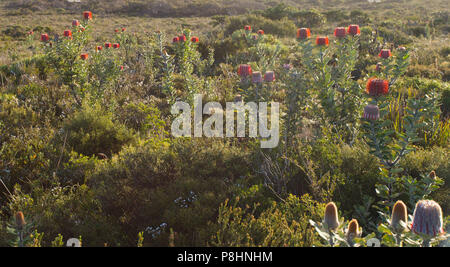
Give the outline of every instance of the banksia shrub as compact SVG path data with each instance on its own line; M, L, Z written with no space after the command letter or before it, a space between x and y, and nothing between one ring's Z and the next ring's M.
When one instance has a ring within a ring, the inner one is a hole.
M340 224L338 218L338 212L337 207L334 202L330 202L325 206L324 222L327 226L329 231L334 230L336 230L339 226Z
M251 66L246 64L242 64L241 66L240 64L238 71L238 75L244 78L245 77L250 76L248 75L252 75L252 70Z
M346 35L346 29L343 27L337 27L336 29L335 27L334 35L335 37L340 38L345 37Z
M191 38L191 42L194 43L198 43L199 42L199 38L195 36Z
M271 82L275 81L275 75L273 71L267 71L264 76L264 81L267 82Z
M390 225L395 231L400 233L406 230L407 216L407 208L403 201L398 201L394 204L392 212ZM401 220L405 225L399 224Z
M386 59L392 56L390 49L382 49L380 53L379 52L379 57Z
M64 36L67 37L71 37L72 36L72 32L69 30L65 30L64 32Z
M297 39L303 40L309 38L311 35L311 33L309 28L299 28L297 31Z
M366 91L369 95L377 97L377 96L384 95L388 94L389 90L389 82L386 80L374 78L372 78L368 80L367 84Z
M77 27L81 25L80 21L76 20L73 20L72 22L72 26L75 27Z
M80 55L80 58L83 60L87 60L89 56L87 53L84 53Z
M49 37L48 34L41 34L41 40L42 42L46 42L49 41Z
M83 16L85 20L89 20L92 19L92 12L90 11L84 11L83 14Z
M262 76L261 72L257 71L256 71L252 73L252 82L255 83L262 83L263 79L262 81Z
M378 120L379 118L379 110L378 106L370 104L364 108L363 118L369 120Z
M347 32L349 33L347 34L354 35L352 36L358 35L360 34L360 30L359 25L349 25L348 28Z
M329 45L329 41L328 37L317 37L316 40L316 45L321 46L327 46Z
M19 212L17 212L15 216L16 226L18 231L21 231L26 224L25 220L24 215L20 210Z
M443 223L442 210L439 204L432 200L421 200L417 202L413 216L413 220L411 228L414 233L428 236L429 237L434 237L444 232L443 227Z
M105 43L104 46L106 48L111 48L112 46L112 44L110 43Z

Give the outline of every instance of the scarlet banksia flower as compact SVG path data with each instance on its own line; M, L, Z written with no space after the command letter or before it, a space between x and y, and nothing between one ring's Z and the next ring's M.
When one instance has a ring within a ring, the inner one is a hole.
M120 48L120 44L118 43L114 43L113 46L113 48L117 49Z
M90 11L84 11L83 14L83 16L85 20L89 20L92 19L92 12Z
M251 66L246 64L242 64L241 66L240 64L238 71L238 75L240 75L242 77L246 77L251 75L252 74L252 70Z
M187 39L185 35L181 35L180 37L179 35L179 41L181 42L185 42Z
M180 42L179 41L179 37L174 37L172 41L174 43Z
M84 27L80 27L79 33L80 32L84 32L85 30L85 28Z
M88 58L88 54L84 53L85 54L81 54L80 57L82 60L87 60Z
M259 30L257 33L260 35L264 35L266 33L262 30Z
M81 26L80 21L76 20L73 20L72 22L72 26L75 27L80 26L80 24Z
M117 29L113 30L117 33L119 32L119 29Z
M405 204L401 201L400 200L395 203L393 207L390 225L394 230L398 232L402 232L406 229L407 217L407 208ZM404 224L402 227L401 220Z
M106 48L111 48L112 46L112 44L110 43L105 43L104 46Z
M329 45L329 41L328 37L317 37L316 40L316 45L321 46L327 46Z
M354 35L358 35L360 34L360 30L359 25L356 25L352 24L354 25L349 25L348 28L347 32L349 33L347 34Z
M28 33L29 35L33 35L35 33L33 31L29 31Z
M199 38L194 36L194 37L191 38L191 42L196 43L197 43L199 42Z
M101 46L97 46L96 49L96 51L100 51L104 48Z
M122 32L126 31L126 28L122 28L121 30Z
M15 216L16 226L18 230L22 230L26 223L25 221L24 214L20 211L18 212L17 212Z
M249 25L247 25L244 27L245 31L251 31L251 26Z
M257 71L256 71L252 73L252 82L255 83L262 83L262 81L263 81L261 72Z
M120 70L123 71L124 70L124 66L120 66Z
M390 49L382 49L379 54L379 58L380 57L385 59L388 58L392 56Z
M334 202L330 202L326 205L325 209L324 222L327 226L329 230L334 230L338 228L339 227L338 212L337 207Z
M443 227L443 223L442 210L438 203L432 200L420 200L416 205L413 217L412 227L412 231L417 234L421 234L426 235L432 237L436 236L444 232Z
M50 39L49 38L48 34L41 34L41 41L46 42Z
M358 222L356 219L352 219L349 224L348 227L347 232L346 234L348 239L354 239L355 237L359 237L361 233L360 230Z
M309 28L301 28L297 29L297 38L300 39L306 39L310 37L311 33Z
M335 37L340 38L345 37L346 35L346 29L343 27L337 27L336 29L335 27L334 35Z
M377 97L377 96L384 95L388 94L389 90L389 82L386 80L374 78L371 78L367 83L366 91L369 95Z
M272 71L267 71L264 76L264 81L267 82L271 82L275 81L275 73Z
M369 104L364 109L363 118L369 120L378 120L379 118L379 110L378 106Z
M64 32L64 36L67 37L71 37L72 36L72 32L69 30L65 30Z

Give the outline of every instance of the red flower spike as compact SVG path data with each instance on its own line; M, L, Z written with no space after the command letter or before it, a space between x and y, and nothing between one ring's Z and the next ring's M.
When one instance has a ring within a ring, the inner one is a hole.
M349 25L348 28L347 32L349 33L347 34L354 35L352 36L358 35L360 34L360 30L359 25L356 25L352 24L354 25Z
M85 20L89 20L92 19L92 12L90 11L84 11L83 14L83 16Z
M241 66L240 64L238 71L238 75L244 78L245 77L250 76L248 75L252 75L252 71L251 66L246 64L242 64Z
M126 31L126 28L122 28L121 30L122 32Z
M366 90L367 93L372 96L377 97L381 95L385 95L388 94L389 90L389 82L386 80L374 78L372 78L368 80Z
M113 48L117 49L120 48L120 44L118 43L114 43L113 46Z
M64 32L64 36L67 37L71 37L72 36L72 32L69 30L65 30Z
M46 42L49 41L49 37L48 34L41 34L41 40L42 42Z
M251 31L251 26L249 25L247 25L244 27L245 31Z
M329 41L328 37L317 37L316 40L316 45L321 46L327 46L329 45Z
M257 33L260 35L264 35L266 33L262 30L259 30Z
M299 28L297 31L297 39L301 39L303 40L309 38L311 35L310 29L308 28Z
M342 38L346 36L346 29L343 27L337 27L336 29L335 27L334 36L338 38Z
M80 57L82 60L87 60L89 56L87 55L89 54L83 53L85 54L81 54Z
M199 42L199 38L194 36L194 37L191 38L191 42L196 43L197 43Z
M72 22L72 26L75 27L77 27L81 25L79 21L77 20L73 20Z
M106 48L111 48L112 46L112 44L110 43L105 43L104 46Z
M386 59L392 56L390 49L382 49L380 53L379 52L379 57Z
M178 37L180 42L186 42L187 39L185 35L182 35Z
M179 37L174 37L172 42L175 43L179 42Z
M97 46L96 49L96 51L100 51L104 48L101 46Z

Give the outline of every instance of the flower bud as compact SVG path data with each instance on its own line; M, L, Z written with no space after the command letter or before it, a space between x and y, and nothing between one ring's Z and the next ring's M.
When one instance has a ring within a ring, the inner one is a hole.
M352 219L349 224L348 227L346 234L348 240L351 240L357 237L360 237L361 233L359 225L357 220L356 219Z
M20 211L16 213L15 218L16 222L16 226L19 231L23 229L23 228L26 224L24 216L24 214Z
M378 120L379 118L379 110L378 106L370 104L364 108L363 118L369 120Z
M390 225L396 232L400 232L400 233L406 230L407 216L407 208L403 201L398 200L395 204L394 204L392 212L391 221ZM401 220L405 225L399 224Z
M340 224L338 218L338 211L336 206L335 203L331 202L330 202L326 205L325 209L324 222L327 226L329 230L334 230L338 228Z

